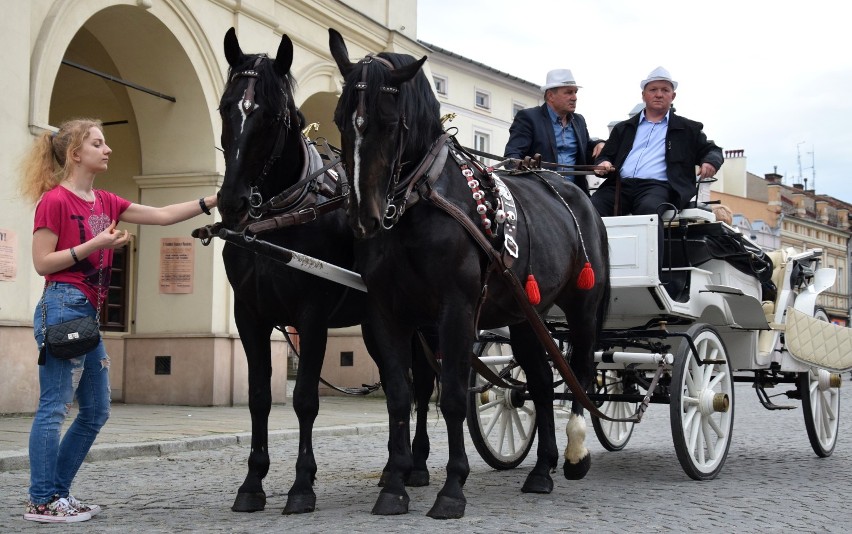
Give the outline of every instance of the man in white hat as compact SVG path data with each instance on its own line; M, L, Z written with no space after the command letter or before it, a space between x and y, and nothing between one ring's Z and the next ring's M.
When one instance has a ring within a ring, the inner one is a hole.
M645 107L641 112L615 126L595 163L604 168L595 173L608 176L592 197L592 202L603 217L613 215L616 195L616 175L621 177L619 201L621 214L652 214L672 208L683 209L696 194L698 178L713 177L723 163L723 151L705 136L702 123L676 115L672 107L678 84L664 67L656 67L640 84Z
M590 164L604 145L602 140L590 139L585 120L582 115L575 113L577 98L578 86L570 69L556 69L547 73L546 82L541 88L544 93L545 103L538 107L523 109L517 113L510 128L510 136L504 151L504 157L521 159L528 156L541 155L543 167L547 168L546 162L561 166L550 166L558 170L569 170L570 166ZM580 187L584 192L588 193L587 183L584 176L571 176L565 177Z

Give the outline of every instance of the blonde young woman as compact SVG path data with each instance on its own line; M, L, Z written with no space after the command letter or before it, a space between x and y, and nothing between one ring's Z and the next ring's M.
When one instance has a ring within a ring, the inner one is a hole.
M77 119L63 123L56 134L44 133L36 141L25 161L22 191L27 198L36 204L32 246L32 257L35 270L47 280L44 294L34 313L34 335L39 348L42 344L45 319L48 326L84 316L96 316L96 307L107 298L114 249L125 246L129 239L128 232L115 231L116 223L170 225L204 213L216 205L216 196L211 196L158 208L132 203L106 190L94 189L94 178L107 170L111 150L106 142L100 120ZM81 503L70 492L72 481L110 412L109 360L102 342L95 349L77 358L57 359L47 349L43 364L39 366L40 397L29 440L31 483L24 519L39 522L84 522L101 511L98 505ZM78 415L60 440L61 428L75 397L79 406Z

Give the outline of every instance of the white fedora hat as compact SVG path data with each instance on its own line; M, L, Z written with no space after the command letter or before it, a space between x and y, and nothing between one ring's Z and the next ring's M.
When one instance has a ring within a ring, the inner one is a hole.
M650 72L647 78L640 82L640 87L643 91L647 84L653 81L667 81L671 83L673 87L673 91L677 89L678 83L673 80L668 70L661 66L659 66Z
M573 74L570 69L556 69L548 72L545 85L540 87L542 91L558 87L582 87L576 84Z

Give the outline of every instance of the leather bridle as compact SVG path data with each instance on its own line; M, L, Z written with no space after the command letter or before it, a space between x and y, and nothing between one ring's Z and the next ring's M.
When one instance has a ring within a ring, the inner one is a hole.
M393 227L399 219L403 210L398 208L393 202L402 169L402 157L406 145L408 128L405 113L400 113L398 133L396 141L396 154L390 166L390 172L385 199L385 211L382 221L382 227L387 230ZM374 61L382 65L390 70L394 70L393 65L386 59L373 55L367 55L357 63L361 66L361 80L354 85L354 90L358 91L358 101L354 119L354 123L359 135L363 135L367 128L368 124L366 112L366 92L368 88L367 77L368 65ZM379 85L379 91L385 93L396 95L400 92L399 88L391 86Z
M273 119L273 124L281 125L277 128L276 138L270 155L267 159L258 178L250 183L249 206L249 216L254 219L260 219L269 209L268 202L265 206L260 190L266 177L282 154L291 122L290 111L287 105L288 99L286 92L282 86L281 91L284 98L284 104ZM245 94L240 104L241 110L247 117L256 109L255 98L255 87L259 74L257 68L263 60L269 57L262 53L256 59L252 69L236 72L230 77L229 84L236 79L244 77L249 79Z

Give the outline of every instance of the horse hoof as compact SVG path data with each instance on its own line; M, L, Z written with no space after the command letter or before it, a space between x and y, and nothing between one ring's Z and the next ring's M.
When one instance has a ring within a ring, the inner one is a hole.
M299 494L295 495L288 495L287 503L281 514L286 515L308 513L315 511L316 497L317 496L308 494Z
M250 512L263 511L265 508L266 500L266 496L264 492L253 492L251 493L238 493L234 503L231 508L234 512Z
M527 493L548 494L552 492L553 488L553 483L552 478L548 475L541 475L533 473L530 473L527 478L522 488L522 493Z
M434 519L455 519L462 518L464 515L466 504L465 498L455 498L439 495L436 500L433 506L426 515Z
M372 510L372 514L377 515L399 515L408 513L409 499L408 494L397 495L381 492Z
M407 478L404 484L409 487L419 487L428 486L430 482L430 475L427 469L420 471L412 471Z
M591 456L588 452L577 464L572 464L566 460L563 467L565 478L569 480L579 480L585 477L591 466Z

